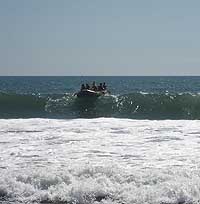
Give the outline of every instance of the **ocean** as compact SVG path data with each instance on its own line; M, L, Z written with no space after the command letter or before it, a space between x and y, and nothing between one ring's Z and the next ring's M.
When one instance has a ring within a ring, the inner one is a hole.
M152 77L111 76L101 77L93 76L85 77L55 77L0 77L0 204L7 204L195 204L200 203L200 88L200 77L166 77L162 76ZM110 94L94 99L85 99L77 98L75 94L79 90L82 83L92 83L93 81L106 83Z

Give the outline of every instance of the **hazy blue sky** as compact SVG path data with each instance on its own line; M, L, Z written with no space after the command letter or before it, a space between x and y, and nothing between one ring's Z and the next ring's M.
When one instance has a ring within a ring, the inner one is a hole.
M200 75L200 0L84 0L0 0L0 75Z

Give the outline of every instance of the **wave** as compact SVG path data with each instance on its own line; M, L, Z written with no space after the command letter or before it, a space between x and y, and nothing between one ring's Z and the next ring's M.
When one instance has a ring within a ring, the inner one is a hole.
M0 202L8 204L18 203L20 204L25 203L34 204L38 203L42 204L90 204L130 204L134 203L147 204L195 204L199 203L200 196L199 195L199 183L200 179L199 172L190 172L185 170L181 171L179 170L158 171L154 170L144 171L129 170L124 168L111 165L109 166L93 166L88 166L76 168L63 169L62 172L57 171L55 172L50 169L38 169L38 171L29 171L29 173L22 170L21 173L14 174L7 171L2 172L0 191Z
M112 95L100 97L96 99L86 99L76 98L73 94L53 95L44 96L32 95L8 94L0 93L0 118L8 118L31 117L78 118L112 117L138 119L200 119L200 95L188 93L176 94L135 93L131 93L122 95Z

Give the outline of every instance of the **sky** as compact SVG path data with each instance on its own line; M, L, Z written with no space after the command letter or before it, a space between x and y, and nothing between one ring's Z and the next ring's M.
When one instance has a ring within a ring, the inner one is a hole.
M0 0L0 75L59 75L63 76L74 75L82 76L91 75L125 75L129 76L146 75L200 75L200 0L142 0Z

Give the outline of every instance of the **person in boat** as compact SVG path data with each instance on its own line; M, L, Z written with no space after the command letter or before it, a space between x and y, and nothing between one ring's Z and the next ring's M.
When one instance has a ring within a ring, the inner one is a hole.
M81 87L81 91L85 90L86 88L84 84L82 84Z
M98 87L98 91L103 91L103 86L101 82Z
M103 86L103 90L107 90L107 87L104 81Z
M90 87L89 84L86 84L86 89L88 89L89 91Z
M93 91L97 91L97 87L95 81L93 81L92 85L92 89Z

